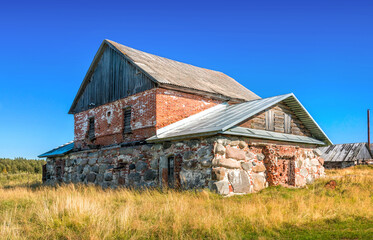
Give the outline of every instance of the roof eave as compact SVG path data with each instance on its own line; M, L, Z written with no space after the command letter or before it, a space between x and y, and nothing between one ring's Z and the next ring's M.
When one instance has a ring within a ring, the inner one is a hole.
M180 91L182 92L196 94L202 96L211 98L216 100L225 101L231 101L244 102L249 100L242 98L233 98L217 93L209 92L195 89L187 87L177 85L169 83L159 83L159 87L160 87L172 90Z
M68 114L75 114L74 109L77 103L77 102L81 95L89 80L89 78L93 72L95 66L98 62L102 55L105 48L105 45L107 45L107 41L105 39L101 44L98 50L95 55L93 60L79 88L77 93L69 110Z
M214 131L210 132L207 132L195 134L182 135L178 136L165 137L163 138L161 137L159 138L156 136L151 137L145 140L150 143L155 143L169 141L186 140L184 139L197 138L201 137L212 136L217 134L221 131Z
M310 144L311 145L323 146L327 145L325 143L319 140L315 139L313 139L317 141L313 142L305 140L299 140L287 139L283 139L267 136L269 137L254 135L250 135L228 131L223 131L218 133L225 135L230 135L241 136L256 139L261 139L278 141L294 143Z
M293 93L291 93L291 97L293 97L302 108L311 120L317 127L320 132L322 133L325 138L325 139L327 142L326 144L328 145L332 145L333 144L332 142L322 129L313 118L309 112L307 110L301 103Z
M66 155L68 152L67 152L63 154L51 154L53 155L45 154L39 155L38 158L44 158L48 157L46 158L51 157L57 157Z

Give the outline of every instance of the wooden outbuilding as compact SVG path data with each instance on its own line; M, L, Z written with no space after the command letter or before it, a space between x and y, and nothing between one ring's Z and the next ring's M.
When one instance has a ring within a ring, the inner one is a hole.
M324 167L329 169L334 168L344 168L356 165L369 164L372 160L373 157L371 153L368 148L368 144L364 142L360 143L340 144L331 145L326 147L320 147L319 149L321 152L321 156L324 160Z

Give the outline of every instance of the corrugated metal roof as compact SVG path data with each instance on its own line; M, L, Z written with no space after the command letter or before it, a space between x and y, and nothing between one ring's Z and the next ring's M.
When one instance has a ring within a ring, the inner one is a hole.
M190 136L193 135L201 135L221 133L226 134L226 131L252 116L282 101L284 101L294 112L315 138L327 144L332 144L329 139L292 93L273 97L251 101L233 105L223 104L219 105L170 125L157 131L157 135L148 139L148 141L153 141L170 139Z
M48 157L53 157L60 156L64 155L73 150L74 146L74 142L72 140L71 142L64 144L56 148L38 156L39 158Z
M180 62L162 57L151 54L128 47L110 40L104 40L104 42L118 50L128 58L141 69L151 76L157 83L199 90L232 98L242 99L247 101L261 98L249 90L232 78L221 72L207 69Z
M310 137L281 133L269 131L254 129L239 127L235 127L227 131L223 132L223 134L233 135L237 135L251 137L263 139L274 140L289 142L305 143L312 144L320 145L324 145L325 143L316 139Z
M353 143L349 144L337 144L326 147L322 147L318 148L322 153L321 156L324 160L326 162L346 162L367 159L372 159L372 157L369 152L367 147L367 143Z

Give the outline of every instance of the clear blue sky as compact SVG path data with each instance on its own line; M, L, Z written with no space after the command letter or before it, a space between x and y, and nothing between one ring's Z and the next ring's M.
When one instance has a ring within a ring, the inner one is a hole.
M373 108L373 1L286 1L193 1L104 1L100 2L90 1L23 1L2 2L0 12L0 157L23 157L34 158L44 152L73 139L73 116L67 113L84 76L102 40L107 38L137 49L195 65L221 71L229 75L260 96L265 97L292 92L297 96L334 143L366 142L366 108Z

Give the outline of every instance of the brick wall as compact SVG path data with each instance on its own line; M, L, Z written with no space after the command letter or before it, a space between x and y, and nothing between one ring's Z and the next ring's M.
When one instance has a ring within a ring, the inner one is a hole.
M156 127L158 129L171 124L195 114L205 110L218 104L222 102L197 95L171 90L159 88L158 87L156 95L156 115L157 113L156 122L157 122Z
M74 133L75 147L87 148L87 144L104 145L108 145L120 143L126 141L132 141L145 139L155 134L155 126L156 122L155 113L155 101L156 89L152 89L114 102L99 106L95 108L75 114L74 117L75 122L74 129ZM127 107L131 107L131 125L132 133L127 134L123 134L124 122L123 108ZM89 117L95 117L95 140L91 141L87 140L87 136L89 125Z
M196 95L170 90L159 88L155 88L114 102L99 106L95 108L75 114L74 117L75 122L74 131L75 134L74 139L76 148L87 149L90 144L104 146L126 142L146 139L156 134L156 130L207 109L221 102ZM131 126L132 132L128 134L123 134L124 122L123 108L131 107L132 111L131 122ZM89 118L95 117L95 139L91 141L87 139L89 124Z

